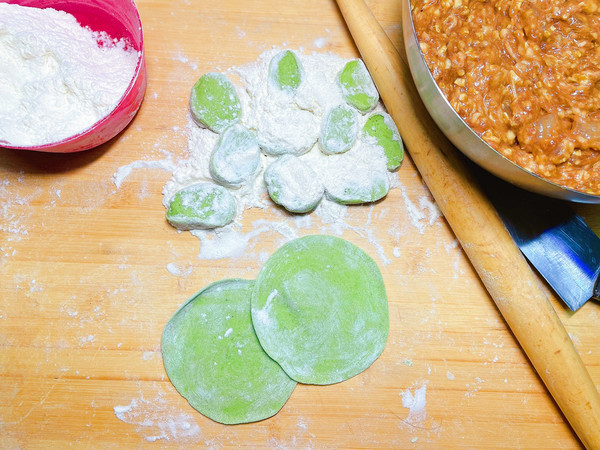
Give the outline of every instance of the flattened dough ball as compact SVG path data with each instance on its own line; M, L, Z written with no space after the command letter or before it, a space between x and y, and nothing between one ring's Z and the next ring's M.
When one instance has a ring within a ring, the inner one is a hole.
M330 110L325 117L323 122L319 141L321 150L327 154L339 154L348 151L356 141L358 133L358 120L354 109L346 105L338 105Z
M357 162L345 157L347 154L342 154L335 160L339 170L336 176L331 176L326 178L324 183L327 197L331 200L341 204L351 205L358 204L375 202L386 196L390 188L390 184L385 167L381 168L374 162L370 164L363 162Z
M379 112L371 115L365 123L363 127L363 137L368 142L373 142L382 148L386 157L388 170L393 171L399 168L403 160L404 152L404 146L398 130L392 118L387 113Z
M242 114L240 101L234 86L231 82L225 75L218 73L207 73L202 76L194 85L191 91L190 100L190 107L192 116L197 123L217 133L220 133L233 124L239 121Z
M224 424L247 423L265 419L277 413L289 398L296 384L263 350L254 332L249 311L253 282L239 279L232 279L213 283L195 295L176 312L166 325L162 337L162 351L165 368L172 383L180 394L187 399L190 405L209 418Z
M324 192L324 188L317 175L310 167L300 159L291 155L283 155L267 167L264 173L264 178L268 193L273 201L293 213L306 213L315 209L323 197Z
M234 124L222 133L216 146L213 150L210 159L209 168L212 178L219 183L225 186L233 188L238 188L252 180L260 164L260 149L255 134L250 130L240 124Z
M302 81L302 67L294 52L287 50L279 53L272 58L269 67L269 82L279 90L292 94L296 92Z
M340 382L358 374L370 366L383 351L388 334L389 324L387 296L381 273L375 262L363 251L349 242L337 237L321 235L309 235L285 244L270 257L258 276L252 296L252 319L256 333L264 350L296 381L309 384L330 384Z
M186 187L177 192L170 201L167 211L166 217L170 224L176 228L181 230L204 229L210 229L224 226L230 223L234 219L236 211L236 206L234 198L224 187L210 183L198 183L193 185Z
M347 103L353 106L359 111L364 114L372 110L376 105L379 99L379 94L373 81L364 63L359 59L348 61L338 76L338 81L343 96Z

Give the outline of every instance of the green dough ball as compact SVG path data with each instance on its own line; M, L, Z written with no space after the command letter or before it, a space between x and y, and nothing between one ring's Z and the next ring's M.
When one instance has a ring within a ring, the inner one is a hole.
M256 173L260 162L260 148L255 134L241 124L235 124L223 132L216 146L211 155L209 167L212 178L216 181L228 187L237 188L251 180Z
M322 151L327 154L338 154L346 152L351 148L356 140L358 132L358 123L356 111L347 105L341 105L333 108L327 113L322 126L320 139L319 141Z
M218 73L209 73L204 75L196 82L191 91L190 104L192 115L197 122L215 132L220 133L233 124L239 121L241 117L241 105L234 86L226 76Z
M292 51L287 50L277 54L272 59L269 66L269 79L274 86L281 90L291 94L295 93L302 81L302 69L300 63L295 55Z
M274 162L267 167L264 173L264 179L269 195L274 202L282 206L289 211L295 213L306 213L315 209L323 197L324 192L324 188L317 175L311 167L300 159L294 156L288 154L280 157Z
M373 109L376 105L379 99L379 94L370 75L361 59L356 59L348 62L341 71L338 76L338 81L341 88L343 97L347 103L353 106L363 114Z
M162 337L162 351L165 368L172 383L182 396L186 398L192 407L213 420L226 424L254 422L270 417L278 412L290 396L296 384L263 350L254 332L250 316L250 300L254 282L238 279L231 279L211 284L188 300L173 316L165 326Z
M390 183L384 167L382 170L366 165L359 165L351 166L346 162L340 163L343 168L337 177L325 180L326 196L337 203L349 205L375 202L386 196L390 188Z
M404 151L403 143L397 128L392 118L387 113L375 113L368 118L363 128L363 135L367 141L372 140L379 146L383 148L387 161L387 168L391 171L398 169L403 161Z
M252 319L256 333L264 350L296 381L311 384L330 384L340 382L360 373L371 365L383 351L388 334L389 324L387 298L382 276L375 262L363 251L347 241L336 237L321 235L311 235L286 243L270 257L258 276L252 296Z
M225 226L233 220L235 216L236 208L235 201L232 195L224 187L209 183L199 183L194 185L184 188L176 193L170 201L167 211L166 216L170 224L177 228L182 230L201 229L207 229Z

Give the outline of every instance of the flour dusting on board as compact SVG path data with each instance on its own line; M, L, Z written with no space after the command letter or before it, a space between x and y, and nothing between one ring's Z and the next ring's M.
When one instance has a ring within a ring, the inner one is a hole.
M137 431L144 433L146 441L153 442L159 440L166 440L196 437L201 436L201 431L193 416L189 415L178 410L174 407L168 405L167 401L160 395L151 400L147 400L142 397L138 399L132 399L128 405L120 405L113 408L115 416L120 420L131 425L137 425Z
M402 399L402 403L403 407L408 408L409 412L408 416L405 420L410 424L415 424L424 422L427 417L426 406L426 393L427 387L425 383L423 386L415 390L414 394L409 390L404 391L400 394Z
M282 49L273 49L263 53L256 62L226 70L225 75L233 82L242 107L241 124L257 133L262 146L275 147L282 141L299 148L306 145L307 137L316 134L325 115L334 107L345 102L337 82L337 75L348 61L332 54L309 54L295 53L302 67L303 81L292 97L272 89L269 84L269 63ZM252 241L264 233L280 235L284 242L298 237L314 216L320 223L320 232L340 235L347 231L355 232L373 245L383 264L391 263L390 255L386 255L382 241L371 226L375 204L364 207L339 204L325 196L312 213L304 215L291 215L270 200L262 172L279 156L261 153L259 169L252 181L243 185L238 189L228 189L236 201L236 216L232 223L216 230L195 230L190 232L201 241L200 259L218 259L239 257L246 253ZM316 138L311 138L310 148L297 157L312 169L327 188L334 189L353 176L356 189L365 189L365 179L374 173L383 175L389 188L399 187L398 173L386 169L387 160L383 148L371 141L358 139L353 148L341 155L326 155L320 148ZM199 183L214 183L210 168L211 153L219 141L219 134L197 125L189 113L187 120L188 142L188 158L180 161L136 161L119 169L113 178L118 188L133 168L160 168L172 172L172 177L163 188L163 204L167 209L174 195L183 188ZM254 223L249 231L243 228L241 219L245 211L251 208L263 209L279 216L277 220ZM366 212L365 224L357 224L348 219L349 209ZM369 116L357 114L360 130ZM385 111L380 101L372 112Z

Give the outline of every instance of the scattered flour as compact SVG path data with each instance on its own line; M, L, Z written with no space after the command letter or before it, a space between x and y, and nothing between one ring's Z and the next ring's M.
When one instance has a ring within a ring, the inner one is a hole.
M291 142L300 142L308 135L313 135L315 123L319 124L331 108L345 103L336 82L337 75L347 61L333 54L311 54L295 53L302 66L303 81L294 95L274 90L268 81L270 60L282 49L274 49L263 52L256 62L229 69L224 72L234 83L242 108L241 124L257 133L259 141L274 140L269 145L275 146L277 130L284 129L288 135L284 138ZM350 225L347 220L348 210L354 207L336 203L325 196L312 213L304 215L289 215L270 200L264 180L264 169L278 158L261 152L259 170L253 182L244 184L238 189L229 189L236 202L236 219L227 226L214 230L194 230L190 232L201 241L199 259L216 259L240 257L246 253L251 240L264 233L277 233L288 240L296 238L301 229L313 227L311 216L320 220L320 232L339 235L351 231L368 240L375 248L384 265L392 262L371 225L374 208L378 208L377 203L358 210L367 211L365 226ZM349 170L383 174L391 189L401 187L411 222L423 233L426 226L434 224L440 214L436 205L424 196L416 206L408 197L404 188L400 186L397 173L388 171L386 167L387 162L382 148L359 139L351 150L341 155L325 155L316 143L299 158L314 170L325 186L336 186ZM163 203L166 208L174 194L184 187L203 182L214 182L209 169L210 156L219 139L219 135L205 128L199 127L188 113L187 121L188 157L177 162L167 159L159 161L136 161L120 168L114 175L114 184L119 187L132 170L138 168L159 168L172 172L172 177L163 188ZM251 230L242 232L241 218L244 211L251 208L267 209L281 216L279 222L254 223ZM301 127L294 121L298 114L312 118ZM368 116L359 114L359 127L362 127ZM373 112L384 111L380 102ZM399 257L400 251L395 249L394 256Z
M297 55L303 69L304 80L293 97L273 90L268 82L269 62L281 50L273 49L262 54L255 63L233 68L227 72L230 77L242 81L236 87L243 111L241 123L256 132L262 142L269 141L267 145L275 147L279 138L302 145L307 135L313 136L315 124L320 124L325 114L333 107L344 103L341 92L336 86L336 76L347 61L337 56L329 54ZM325 185L333 185L346 174L349 167L383 172L392 187L398 186L397 173L386 171L386 161L382 149L374 145L358 144L344 155L325 155L314 141L308 151L298 157L314 170ZM163 189L165 208L174 194L184 187L200 182L212 181L209 169L210 154L220 136L207 129L201 128L188 116L189 139L188 144L190 156L188 160L181 161L173 171L173 176ZM217 231L192 231L202 242L200 258L222 258L239 256L245 249L250 239L264 232L274 231L284 234L281 229L274 229L272 224L261 226L246 234L241 234L239 220ZM261 169L253 182L231 191L236 199L238 220L245 209L273 207L265 186L263 174L265 168L277 158L261 153ZM349 229L342 223L348 207L324 198L313 213L325 224L337 224L342 229ZM292 223L285 232L290 238L298 237ZM298 126L297 118L299 114L311 119ZM286 134L283 138L276 134L285 129ZM360 116L361 127L367 117ZM376 110L383 110L383 106L379 104ZM379 246L378 252L382 252L383 247Z
M417 228L420 234L424 234L427 226L432 226L442 215L437 205L431 201L428 197L420 197L418 201L419 205L417 206L408 195L405 188L402 185L400 188L406 207L407 212L412 224ZM426 210L428 214L425 213Z
M0 140L16 146L35 146L58 141L87 129L114 109L132 80L140 55L123 40L115 40L104 34L81 27L72 15L49 8L44 9L25 7L14 4L0 3L0 99Z
M161 395L152 400L145 400L143 397L139 399L132 399L128 405L120 406L116 406L113 408L115 416L123 422L138 426L137 431L143 433L147 441L152 442L163 439L166 440L196 437L201 436L201 431L194 418L190 415L180 412L175 408L169 406Z
M327 43L327 39L324 37L320 37L315 39L314 38L313 44L316 48L320 49L324 47Z
M423 386L415 390L414 396L409 389L401 393L402 403L403 407L408 408L409 412L408 416L406 420L409 424L415 424L424 422L427 417L426 406L426 383Z
M176 166L171 159L165 159L164 160L148 161L135 161L119 168L113 177L113 181L117 188L120 188L123 182L131 173L133 169L146 168L155 169L159 169L171 172L175 170Z
M183 277L187 276L192 273L193 267L189 266L185 268L181 267L174 263L168 263L166 267L169 272L170 273L175 276Z

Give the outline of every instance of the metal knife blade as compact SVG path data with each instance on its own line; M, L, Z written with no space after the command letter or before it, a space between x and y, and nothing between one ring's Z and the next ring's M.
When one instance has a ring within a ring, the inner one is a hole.
M575 311L592 298L600 299L600 239L586 224L583 219L575 214L567 202L548 198L522 190L490 176L486 177L483 184L487 187L488 194L503 220L509 232L523 253L530 262L567 305L571 310Z

